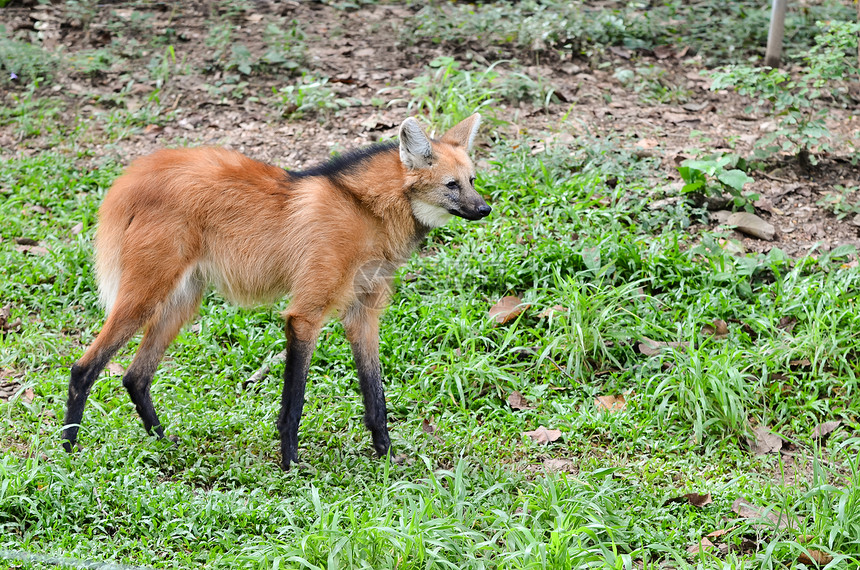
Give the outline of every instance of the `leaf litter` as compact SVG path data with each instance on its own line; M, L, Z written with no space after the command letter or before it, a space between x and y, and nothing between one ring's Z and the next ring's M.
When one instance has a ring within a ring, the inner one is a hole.
M695 493L689 493L668 499L663 504L665 505L675 503L686 503L697 508L701 508L709 504L713 503L712 497L710 493L703 494Z
M817 440L819 439L824 440L842 424L841 420L835 420L821 423L814 428L812 434L812 439Z
M556 441L561 437L561 431L557 429L549 429L543 426L539 426L536 430L523 432L523 435L526 435L538 444L547 445Z
M529 308L530 304L524 304L522 300L516 296L506 296L502 298L490 308L488 315L497 325L503 325L512 321Z
M729 333L728 324L723 319L714 319L713 324L707 324L702 327L702 334L714 337L716 339L722 339L727 337Z
M521 410L534 409L534 406L518 391L514 391L508 396L507 401L508 403L513 410Z
M732 503L732 511L736 513L741 518L750 520L756 523L770 523L763 526L774 527L779 530L783 530L790 527L787 515L776 509L764 509L757 507L750 503L741 495Z
M754 437L747 437L747 443L751 452L755 455L764 455L770 453L778 452L782 449L784 442L780 436L774 433L767 426L759 426L753 432Z
M646 356L651 356L658 355L666 349L671 349L682 350L690 344L685 341L657 341L644 336L642 336L637 346L640 353Z
M624 395L618 394L620 395L609 395L597 397L594 402L599 411L611 413L622 411L625 409L627 403Z

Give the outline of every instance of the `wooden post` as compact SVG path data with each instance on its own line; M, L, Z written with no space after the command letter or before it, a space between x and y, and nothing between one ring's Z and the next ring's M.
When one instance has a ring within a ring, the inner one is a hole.
M783 42L785 17L787 5L787 0L773 0L772 5L772 11L768 39L766 54L764 64L768 67L774 68L778 67L781 56Z

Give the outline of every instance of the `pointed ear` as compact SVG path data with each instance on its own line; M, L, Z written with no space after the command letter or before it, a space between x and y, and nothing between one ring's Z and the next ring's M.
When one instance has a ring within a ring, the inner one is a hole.
M441 141L451 144L465 147L469 152L473 145L475 137L480 126L481 120L480 114L476 113L462 121L450 129L442 136Z
M403 121L399 130L400 142L400 155L401 161L408 169L426 168L432 165L432 146L429 138L419 124L416 119L409 117Z

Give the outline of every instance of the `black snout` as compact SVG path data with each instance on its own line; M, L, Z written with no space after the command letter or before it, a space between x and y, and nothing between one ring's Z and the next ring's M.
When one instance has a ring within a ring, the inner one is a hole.
M448 209L448 212L452 214L471 221L479 220L487 216L493 210L490 206L484 203L475 207L466 209Z

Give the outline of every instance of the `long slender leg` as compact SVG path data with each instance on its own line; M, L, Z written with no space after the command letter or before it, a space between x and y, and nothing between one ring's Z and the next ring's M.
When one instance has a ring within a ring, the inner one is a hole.
M372 434L374 448L380 457L390 452L390 440L387 424L387 414L379 356L379 339L378 335L379 311L375 303L367 303L357 302L347 313L343 321L347 337L351 343L365 408L365 424Z
M169 259L171 254L177 256L175 251L165 250L163 244L155 243L150 249L161 254L137 258L132 256L126 263L114 305L101 332L82 357L72 366L63 440L63 446L67 451L71 451L77 439L85 405L92 386L100 373L120 348L126 344L137 331L169 308L175 310L175 304L184 307L189 299L194 298L199 302L199 291L201 286L191 283L184 289L177 289L183 272L181 259ZM130 367L132 374L131 380L145 372L145 357L139 365ZM136 403L146 404L142 396ZM172 274L164 274L172 267ZM156 335L151 342L155 342L160 335ZM154 418L154 410L149 418ZM161 237L154 235L153 240ZM149 353L155 348L151 346Z
M69 386L67 408L64 424L63 447L70 453L76 441L86 402L91 388L98 376L118 350L128 342L146 321L146 314L133 307L125 306L117 308L112 312L100 334L81 359L72 366Z
M202 282L192 283L187 291L182 291L183 295L174 295L174 300L181 301L170 304L169 309L164 309L158 318L150 322L135 358L123 377L123 383L133 402L148 434L154 430L157 437L164 438L164 431L159 421L151 399L150 388L157 367L170 343L174 340L184 323L193 316L199 306L203 291Z
M288 470L291 462L298 463L298 429L303 408L307 377L313 351L321 325L321 319L308 319L302 316L292 315L286 317L287 351L285 365L281 407L277 425L281 438L282 468Z

